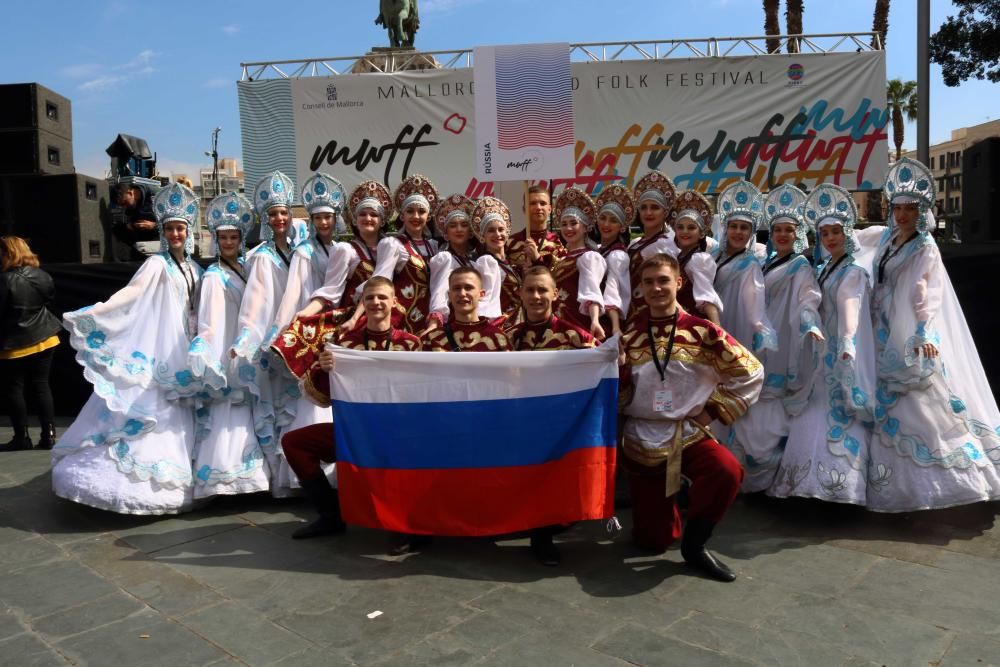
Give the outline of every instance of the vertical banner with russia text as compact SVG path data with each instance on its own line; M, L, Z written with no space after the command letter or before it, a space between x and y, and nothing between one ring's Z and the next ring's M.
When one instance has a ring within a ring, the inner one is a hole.
M478 178L488 181L567 178L574 175L574 119L570 47L568 43L478 47L474 48L476 171Z

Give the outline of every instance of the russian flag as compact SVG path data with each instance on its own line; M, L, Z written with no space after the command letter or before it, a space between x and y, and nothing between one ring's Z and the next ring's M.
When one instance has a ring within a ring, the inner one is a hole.
M595 349L562 351L455 353L403 352L369 352L337 348L336 371L331 375L339 491L344 519L351 524L415 534L474 536L506 534L541 526L610 517L613 513L618 378L616 338Z

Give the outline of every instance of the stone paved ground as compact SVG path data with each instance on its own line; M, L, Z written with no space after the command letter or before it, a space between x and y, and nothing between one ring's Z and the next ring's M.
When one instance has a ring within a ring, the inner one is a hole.
M74 505L51 495L47 452L0 453L0 664L7 665L402 665L426 664L487 665L942 665L1000 665L1000 527L996 526L997 503L943 511L890 516L819 503L742 498L713 542L718 552L740 571L738 582L726 585L699 579L684 567L676 550L657 558L634 551L624 539L609 542L596 524L578 526L562 536L564 566L546 569L532 562L525 539L487 540L437 539L428 552L395 558L384 556L385 536L375 531L353 530L341 537L294 543L287 535L311 512L301 500L277 501L261 496L222 499L195 513L171 518L124 517Z

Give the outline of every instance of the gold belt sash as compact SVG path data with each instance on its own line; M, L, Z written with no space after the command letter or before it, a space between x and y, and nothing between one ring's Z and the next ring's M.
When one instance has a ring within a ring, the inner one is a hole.
M714 439L714 436L708 428L689 418L676 422L674 438L654 448L644 447L639 443L627 437L623 437L623 449L626 456L632 461L650 469L663 465L666 473L666 498L675 494L681 489L681 473L682 453L685 448L706 438ZM690 423L700 433L700 437L685 442L683 435L684 423Z

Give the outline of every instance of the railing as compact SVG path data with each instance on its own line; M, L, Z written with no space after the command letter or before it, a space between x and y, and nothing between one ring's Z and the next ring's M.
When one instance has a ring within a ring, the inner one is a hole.
M787 50L790 44L797 45L799 53L821 54L848 51L877 51L882 49L880 35L876 32L856 32L737 37L717 37L644 41L602 42L571 44L571 58L578 62L600 62L624 60L656 60L672 58L704 58L775 55ZM473 48L440 51L386 50L365 55L241 63L243 82L263 79L332 76L353 72L386 73L415 69L440 69L465 68L473 66ZM767 40L778 40L778 50L770 53L767 48Z

